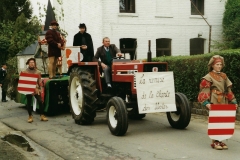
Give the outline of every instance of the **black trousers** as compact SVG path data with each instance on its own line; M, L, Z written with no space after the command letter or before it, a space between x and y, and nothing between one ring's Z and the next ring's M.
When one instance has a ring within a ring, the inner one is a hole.
M27 101L27 107L29 116L33 115L32 114L33 109L32 104L32 97L33 95L26 95ZM41 96L39 95L34 95L35 98L36 98L38 105L39 103L39 108L40 114L41 116L44 112L44 107L42 99L41 101Z
M2 88L2 102L4 100L6 100L6 92L3 88L4 87L0 87Z

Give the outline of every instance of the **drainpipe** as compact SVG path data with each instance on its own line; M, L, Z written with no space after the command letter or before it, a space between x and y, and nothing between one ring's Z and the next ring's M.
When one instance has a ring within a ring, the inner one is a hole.
M202 13L201 13L193 2L194 1L190 0L193 5L198 12L202 17L209 27L209 41L208 52L210 53L211 39L212 26L211 26L203 16Z

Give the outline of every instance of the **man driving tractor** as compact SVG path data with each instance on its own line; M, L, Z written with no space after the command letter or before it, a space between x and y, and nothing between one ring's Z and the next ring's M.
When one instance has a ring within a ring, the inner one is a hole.
M108 37L104 37L106 38L103 38L103 45L98 48L96 53L93 59L93 61L97 61L101 67L104 73L105 82L106 82L108 88L112 88L111 81L111 71L112 59L115 57L122 57L122 55L121 51L117 48L115 44L110 44L110 39ZM101 61L99 61L99 59L100 57Z

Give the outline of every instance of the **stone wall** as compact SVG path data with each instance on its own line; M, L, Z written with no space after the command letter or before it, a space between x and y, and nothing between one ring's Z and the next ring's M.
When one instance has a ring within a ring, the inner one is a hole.
M190 106L192 106L192 113L195 114L208 116L209 115L209 111L205 108L207 107L202 106L200 103L196 102L190 102ZM240 121L240 106L237 111L236 119Z

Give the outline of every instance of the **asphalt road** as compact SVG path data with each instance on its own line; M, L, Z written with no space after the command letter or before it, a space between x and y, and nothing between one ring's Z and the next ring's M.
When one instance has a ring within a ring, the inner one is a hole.
M179 130L171 128L168 122L165 114L149 114L142 120L129 120L129 127L125 136L119 137L111 135L106 122L106 112L97 112L97 116L93 124L88 126L83 126L75 124L74 121L69 113L56 116L50 117L48 122L41 122L38 114L34 113L34 122L31 124L27 123L27 111L20 103L19 105L12 101L5 103L0 103L0 121L12 128L21 131L30 139L42 147L46 149L60 158L68 160L117 160L139 160L137 159L146 160L176 160L180 159L199 160L215 160L229 159L234 160L240 159L240 155L239 151L240 147L240 126L238 121L232 138L225 142L228 144L229 149L220 151L212 149L210 146L211 141L207 134L207 117L195 115L193 115L189 126L183 130Z

